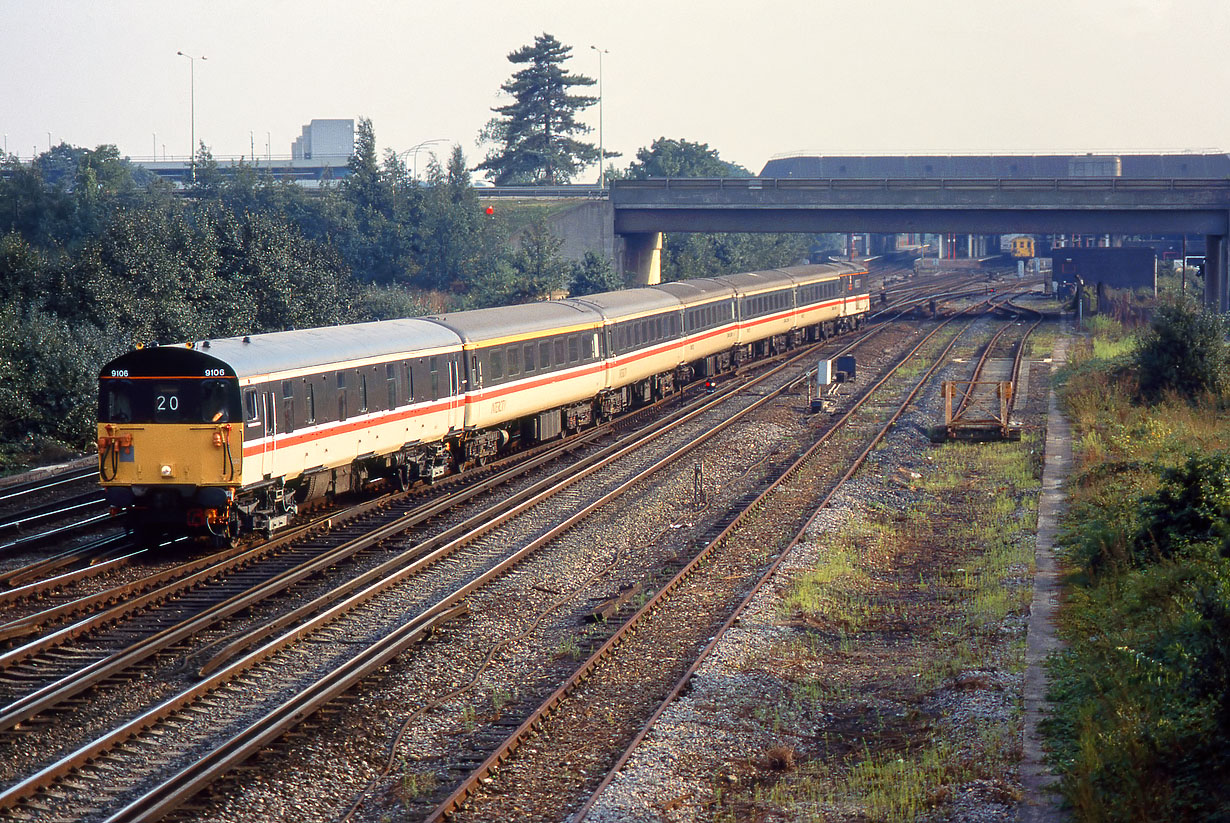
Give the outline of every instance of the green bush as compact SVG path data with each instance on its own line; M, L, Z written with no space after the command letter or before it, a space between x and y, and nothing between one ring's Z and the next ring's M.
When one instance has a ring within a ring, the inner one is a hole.
M1164 470L1158 490L1143 501L1140 529L1134 541L1134 553L1137 563L1179 556L1194 546L1216 546L1223 556L1230 556L1230 454L1221 452L1209 454L1192 454L1182 465Z
M1190 303L1181 301L1160 305L1136 355L1141 395L1153 401L1169 391L1191 400L1207 394L1222 395L1226 386L1226 349L1224 341L1225 324L1219 316L1203 311Z

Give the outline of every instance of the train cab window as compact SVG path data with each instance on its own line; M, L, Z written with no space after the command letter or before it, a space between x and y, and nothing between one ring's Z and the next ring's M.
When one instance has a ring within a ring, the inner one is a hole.
M218 380L206 380L201 382L201 421L209 423L224 423L230 420L228 397L228 386L226 382ZM284 381L284 397L289 397L285 384L290 381Z
M539 344L539 364L541 369L546 369L551 365L550 349L551 347L549 342L544 341Z
M527 373L535 371L535 344L531 343L524 346L524 368Z
M102 421L116 423L130 423L133 419L132 382L125 380L107 380L101 394L100 411L100 417Z
M510 347L507 352L507 368L509 377L520 374L520 351L518 347Z
M314 385L310 383L306 383L306 423L310 425L315 423L316 419L315 396Z

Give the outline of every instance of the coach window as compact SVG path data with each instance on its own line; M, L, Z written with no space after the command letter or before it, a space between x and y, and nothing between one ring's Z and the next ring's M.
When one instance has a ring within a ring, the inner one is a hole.
M244 392L244 403L245 421L249 423L259 422L257 406L257 399L255 390L248 390Z
M218 380L206 380L201 383L202 396L201 401L201 418L203 422L218 423L228 422L230 418L227 387L226 382Z
M503 356L502 352L496 351L489 351L489 377L493 383L503 378L504 372Z
M575 363L580 359L580 353L579 342L576 335L569 335L567 339L568 351L568 362Z
M509 348L507 352L507 359L508 375L511 377L520 374L520 352L519 348L514 346Z
M551 364L550 351L551 346L549 342L544 341L539 344L539 359L540 367L544 369L548 368Z
M557 366L562 366L566 363L565 348L566 345L564 337L558 337L553 340L553 363Z
M431 399L436 400L440 399L438 360L437 356L429 358L429 367Z
M385 365L388 408L393 409L398 405L397 400L397 393L396 366L391 363Z
M588 352L586 359L591 361L597 359L598 355L598 336L597 332L592 332L587 338L587 346Z
M529 343L524 346L524 368L527 373L533 372L536 368L535 357L535 344Z

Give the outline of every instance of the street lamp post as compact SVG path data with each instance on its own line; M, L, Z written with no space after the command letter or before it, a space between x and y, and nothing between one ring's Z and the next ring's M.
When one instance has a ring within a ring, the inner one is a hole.
M203 54L198 58L196 58L181 51L177 51L177 55L186 57L190 62L190 91L191 147L190 156L191 178L194 184L196 180L195 171L195 154L196 150L195 131L195 92L194 69L195 59L203 60L207 59Z
M418 178L417 171L417 155L420 150L428 146L448 141L444 138L437 138L424 141L414 146L402 153L403 155L407 153L412 153L413 157L413 176L416 182Z
M602 55L610 52L592 45L591 44L590 48L598 53L599 63L599 122L600 140L600 173L599 182L600 188L605 188L605 168L604 145L603 122L603 82Z

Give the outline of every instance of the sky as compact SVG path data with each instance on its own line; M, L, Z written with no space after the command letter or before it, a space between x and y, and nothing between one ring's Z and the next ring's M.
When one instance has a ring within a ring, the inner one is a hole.
M286 155L302 127L314 118L370 118L379 148L403 152L425 141L440 140L418 151L420 172L432 151L460 144L471 166L485 157L477 133L507 99L499 90L515 69L506 56L546 31L574 50L566 68L597 79L602 54L602 143L621 168L659 137L702 142L755 173L775 155L1192 150L1230 150L1230 2L1226 0L930 0L570 0L400 0L0 0L0 126L8 151L26 158L62 141L84 148L113 143L127 157L187 156L191 145L190 97L195 89L195 131L216 157ZM599 106L582 114L599 143Z

